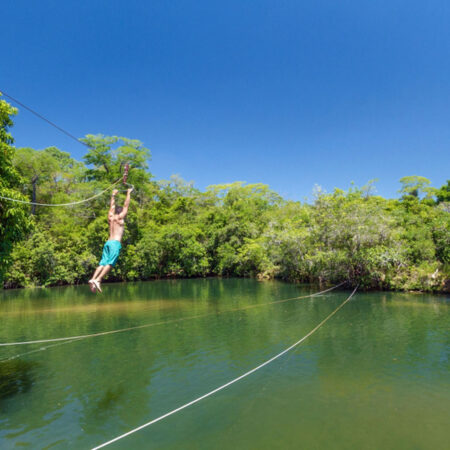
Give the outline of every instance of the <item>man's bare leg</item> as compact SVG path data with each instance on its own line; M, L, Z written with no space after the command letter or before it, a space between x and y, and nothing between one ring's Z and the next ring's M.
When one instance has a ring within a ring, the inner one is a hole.
M102 292L101 289L100 284L103 278L111 269L111 265L105 265L107 266L103 266L102 269L98 275L93 280L94 283L96 288L101 292Z
M93 282L101 272L103 270L104 266L98 266L89 282L88 281L91 290L94 294L96 292L96 288L94 283Z
M100 273L95 279L101 282L101 281L111 269L112 266L110 265L105 265L107 266L103 266L103 270Z
M101 272L105 266L98 266L95 271L92 277L91 276L91 280L96 279Z

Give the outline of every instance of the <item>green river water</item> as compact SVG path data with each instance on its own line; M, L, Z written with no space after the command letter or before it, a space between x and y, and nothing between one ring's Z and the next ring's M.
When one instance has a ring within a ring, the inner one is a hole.
M318 297L268 304L275 301L317 292L318 287L244 279L197 279L104 285L104 294L93 295L86 286L0 292L0 343L77 336L151 324L147 327L77 340L0 347L0 448L65 449L89 449L150 421L214 389L255 367L288 347L313 329L349 296L350 290L337 290ZM449 297L418 294L357 292L351 300L312 335L297 347L256 372L208 398L106 447L114 449L448 449L450 444Z

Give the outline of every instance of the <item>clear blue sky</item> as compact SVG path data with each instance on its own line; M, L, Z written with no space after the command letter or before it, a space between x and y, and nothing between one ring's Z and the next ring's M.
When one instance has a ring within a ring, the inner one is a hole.
M396 198L401 176L420 175L430 178L435 187L441 186L450 175L450 2L446 0L370 0L182 1L42 0L38 2L17 0L3 3L0 33L3 45L0 63L0 87L79 137L89 133L113 134L139 139L152 150L151 170L158 180L177 173L201 189L211 184L239 181L266 183L287 198L300 199L310 195L315 183L330 191L335 187L348 188L352 180L359 186L376 177L379 194ZM22 109L13 130L17 146L45 147L55 145L80 160L86 149Z

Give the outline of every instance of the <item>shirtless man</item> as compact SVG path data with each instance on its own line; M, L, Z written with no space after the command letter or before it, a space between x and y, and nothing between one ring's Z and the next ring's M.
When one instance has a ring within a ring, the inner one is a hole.
M101 260L89 283L91 291L94 292L98 291L102 292L100 284L103 278L115 265L119 256L121 248L121 242L124 230L124 220L127 214L130 201L131 193L133 189L128 189L126 199L123 208L115 205L115 197L119 190L113 190L110 203L110 208L108 214L109 230L110 228L109 239L104 246Z

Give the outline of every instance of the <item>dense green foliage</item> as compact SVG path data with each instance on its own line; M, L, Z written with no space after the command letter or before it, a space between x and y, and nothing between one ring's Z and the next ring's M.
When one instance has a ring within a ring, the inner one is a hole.
M450 180L447 180L447 184L443 186L438 190L436 192L437 201L440 203L443 202L450 202Z
M3 100L0 100L0 195L19 200L28 200L17 189L20 185L22 181L17 171L14 167L12 161L14 150L12 146L13 140L8 130L13 125L11 117L18 112ZM13 244L23 238L30 229L31 222L26 211L26 206L16 203L1 201L0 204L0 283L2 283L5 271L11 262L10 256Z
M402 178L401 199L391 200L373 195L373 185L343 191L338 189L328 194L317 190L312 204L284 200L263 184L246 185L240 182L213 186L202 192L175 176L169 181L153 181L147 165L151 152L138 141L114 136L88 135L85 140L91 147L84 158L87 165L72 159L70 155L55 148L42 150L22 149L15 150L14 165L24 180L22 193L31 199L34 194L38 202L61 203L87 198L105 188L119 177L127 161L132 168L128 180L136 186L127 220L122 254L109 280L140 280L160 277L229 276L254 276L262 279L275 277L291 281L336 282L347 280L367 288L433 290L448 290L450 251L450 221L447 186L438 190L430 187L428 180L422 177ZM27 239L14 243L21 235L19 231L2 236L2 242L12 247L11 262L4 281L5 287L85 283L100 260L103 242L108 238L107 214L109 198L105 195L81 206L51 208L37 207L33 212L34 230L28 232ZM22 235L28 218L23 207L0 202L0 213L16 220ZM10 163L1 167L8 167L17 185L18 175L11 167L12 151L8 139L3 138Z

